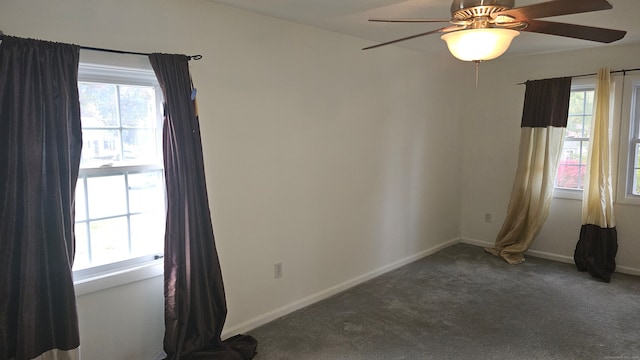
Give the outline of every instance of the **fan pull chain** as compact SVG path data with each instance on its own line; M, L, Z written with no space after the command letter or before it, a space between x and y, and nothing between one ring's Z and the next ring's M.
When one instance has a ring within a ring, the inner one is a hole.
M476 60L475 62L474 60L475 66L475 87L478 88L479 84L479 66L481 61L480 60Z

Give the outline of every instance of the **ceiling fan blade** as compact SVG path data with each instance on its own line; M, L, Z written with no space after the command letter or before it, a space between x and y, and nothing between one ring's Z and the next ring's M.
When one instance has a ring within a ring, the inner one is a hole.
M388 22L409 23L422 23L449 22L452 20L450 19L433 19L413 18L371 18L373 19L369 19L369 21L374 22Z
M596 11L611 9L612 5L606 0L555 0L511 9L491 14L491 17L495 19L497 16L506 15L515 18L516 21L524 21L530 19L535 19L556 16L582 13Z
M526 20L527 27L521 30L522 31L541 33L560 36L606 43L610 43L621 39L626 35L626 31L617 30L580 25L534 20Z
M361 50L367 50L376 48L387 45L393 44L399 42L408 40L435 33L441 32L444 28L434 30L414 35L394 40L382 43L367 47L366 47Z

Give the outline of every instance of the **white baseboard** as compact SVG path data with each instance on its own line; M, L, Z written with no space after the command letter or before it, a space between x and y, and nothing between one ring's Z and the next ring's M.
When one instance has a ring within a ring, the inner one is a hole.
M640 276L640 269L630 267L622 266L618 266L617 264L616 268L616 272L618 272L630 275L639 276Z
M457 238L448 241L426 250L399 260L367 273L331 287L263 314L231 327L223 330L222 335L222 339L251 330L290 313L297 310L322 300L353 287L388 272L396 269L430 255L450 246L459 243L461 239Z
M481 240L465 238L460 240L461 243L477 246L484 247L492 247L494 246L494 242L489 242Z
M531 256L566 263L573 263L573 258L571 257L541 251L533 250L528 250L525 254ZM464 238L466 239L461 239L461 243L483 247L494 247L495 243L476 239Z
M525 254L530 255L534 257L536 257L559 262L571 264L574 264L574 260L572 256L561 255L552 253L545 252L543 251L533 250L529 249Z
M561 255L537 250L533 250L529 249L525 254L531 256L570 264L574 264L574 260L572 256ZM494 246L494 243L475 239L461 239L459 242L483 247L490 247ZM640 276L640 269L625 266L621 266L617 265L616 268L616 272L631 275Z

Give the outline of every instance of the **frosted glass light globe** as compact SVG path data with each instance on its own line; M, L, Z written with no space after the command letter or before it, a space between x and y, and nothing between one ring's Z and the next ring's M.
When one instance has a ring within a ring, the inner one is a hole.
M513 38L519 35L518 31L509 29L491 28L473 29L455 31L442 35L441 39L445 41L452 55L461 60L466 61L482 61L494 59L502 55L509 47Z

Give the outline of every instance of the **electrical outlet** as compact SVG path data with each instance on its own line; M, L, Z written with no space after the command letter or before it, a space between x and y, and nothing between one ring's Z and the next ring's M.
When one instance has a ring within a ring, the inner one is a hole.
M492 223L492 213L485 213L484 216L484 221L487 223Z
M283 275L282 264L281 262L274 264L274 277L275 279L282 278Z

